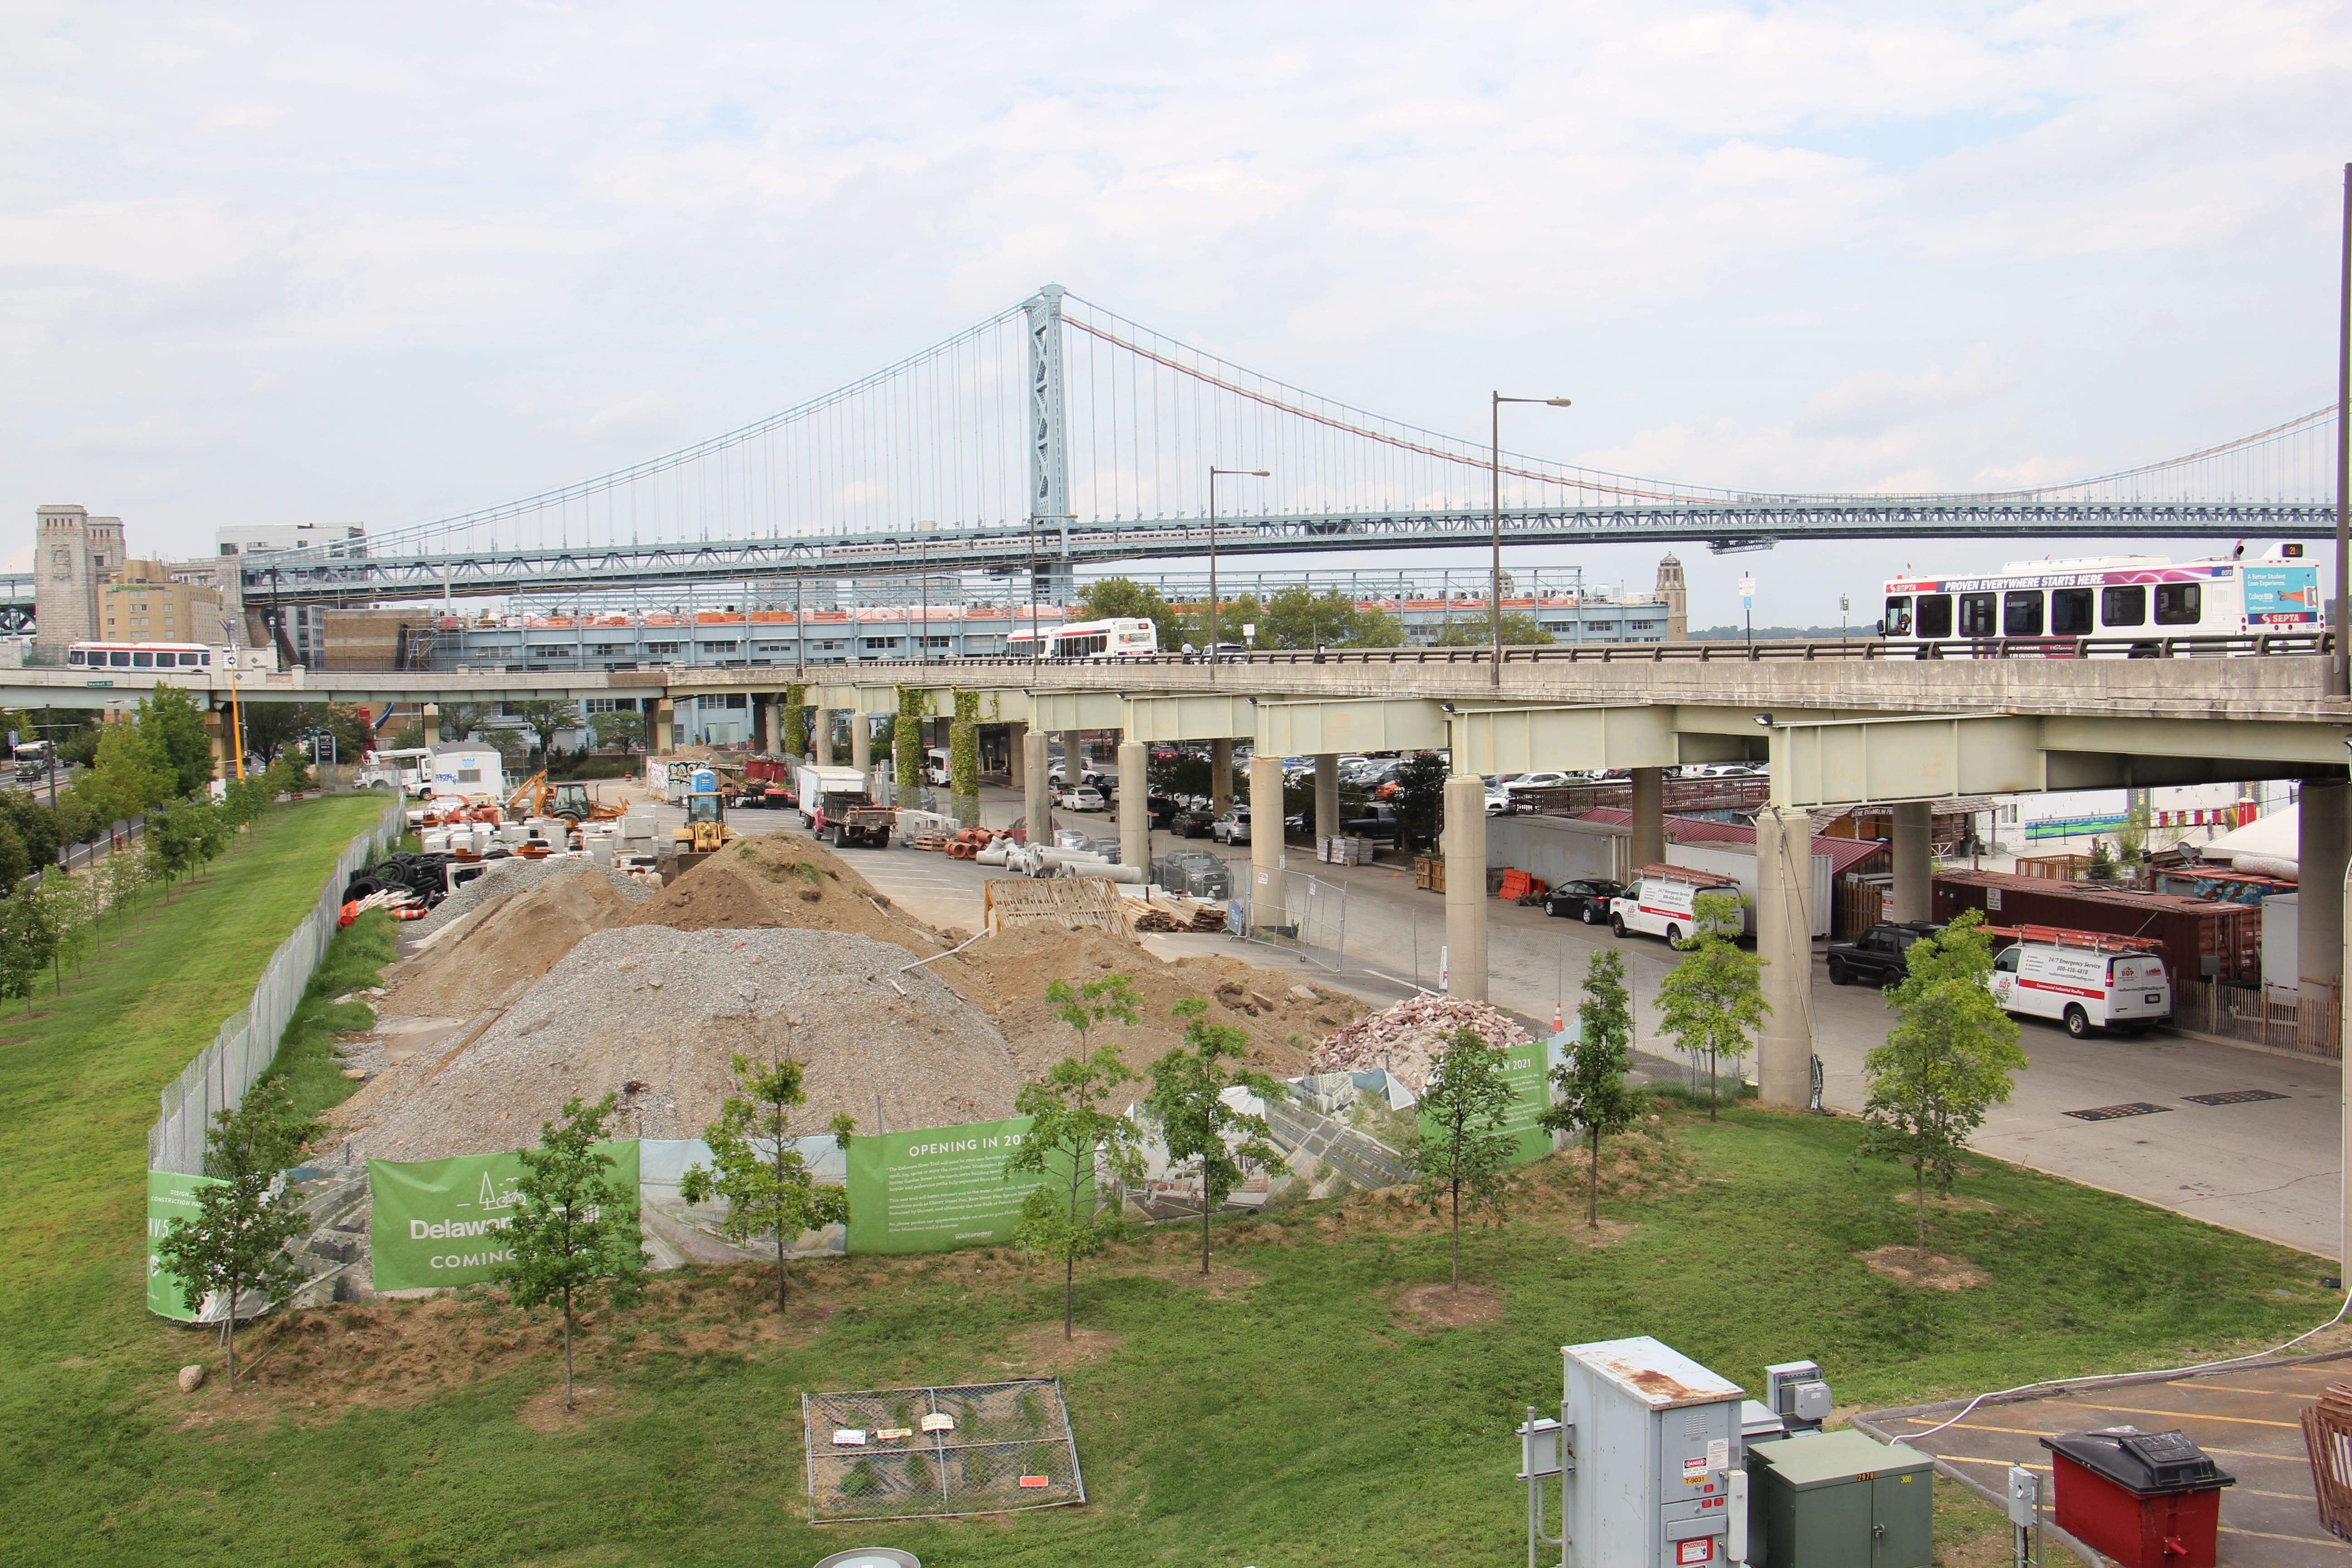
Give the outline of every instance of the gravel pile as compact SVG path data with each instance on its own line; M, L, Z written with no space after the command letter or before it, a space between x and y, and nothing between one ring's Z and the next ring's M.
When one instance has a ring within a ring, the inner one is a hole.
M1517 1021L1490 1005L1442 996L1422 994L1359 1019L1328 1036L1313 1049L1308 1070L1314 1073L1387 1069L1418 1096L1454 1032L1466 1026L1493 1047L1507 1047L1525 1043L1532 1037Z
M1009 1116L1022 1077L1003 1037L983 1015L923 970L898 973L910 960L905 948L859 934L794 929L686 931L646 924L592 932L472 1042L452 1054L428 1049L371 1083L350 1103L354 1156L413 1161L530 1146L570 1096L621 1095L620 1137L698 1138L730 1089L730 1058L783 1056L804 1062L809 1103L793 1114L795 1128L820 1132L836 1111L848 1113L863 1131L909 1129Z
M414 939L426 936L493 900L530 888L552 877L588 874L601 875L632 903L648 902L659 889L620 870L598 868L586 857L537 859L516 857L487 862L483 874L464 886L403 933Z

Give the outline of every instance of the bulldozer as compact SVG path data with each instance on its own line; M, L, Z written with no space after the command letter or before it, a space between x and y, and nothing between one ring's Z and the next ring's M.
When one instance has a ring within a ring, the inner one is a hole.
M625 815L622 807L592 799L583 783L572 782L550 784L544 770L531 776L509 795L503 808L508 816L558 817L576 822L616 820Z
M672 831L673 851L659 863L665 884L716 852L739 835L726 826L726 800L713 771L698 768L689 781L685 799L686 823Z

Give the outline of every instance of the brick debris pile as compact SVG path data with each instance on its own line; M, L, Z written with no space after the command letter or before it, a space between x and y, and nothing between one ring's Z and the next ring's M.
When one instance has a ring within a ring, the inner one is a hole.
M1437 995L1420 995L1358 1019L1325 1037L1312 1051L1308 1070L1314 1073L1387 1069L1417 1095L1423 1089L1436 1060L1455 1031L1466 1026L1493 1047L1509 1047L1526 1043L1532 1037L1516 1020L1491 1005Z

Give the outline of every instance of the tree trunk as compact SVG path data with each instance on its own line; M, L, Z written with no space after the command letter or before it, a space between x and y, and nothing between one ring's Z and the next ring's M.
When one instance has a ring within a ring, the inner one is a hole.
M1452 1184L1451 1192L1452 1267L1452 1289L1459 1291L1459 1180Z
M1201 1272L1205 1278L1212 1272L1209 1209L1204 1174L1204 1184L1202 1194L1202 1260Z
M1065 1331L1066 1342L1073 1338L1074 1305L1074 1256L1066 1256L1066 1296Z
M565 1406L567 1411L573 1409L573 1370L572 1336L572 1293L567 1286L563 1297L563 1330L565 1380Z
M1917 1206L1917 1250L1923 1259L1926 1254L1925 1235L1925 1204L1924 1163L1915 1163L1916 1193Z
M225 1337L226 1348L227 1389L233 1394L236 1388L236 1367L234 1339L236 1324L236 1289L232 1283L227 1313L225 1322Z
M1717 1063L1715 1052L1711 1047L1708 1052L1709 1118L1711 1122L1717 1121Z
M777 1242L777 1303L780 1315L784 1312L786 1302L785 1244L782 1221L779 1218Z
M1590 1228L1597 1228L1597 1201L1599 1131L1595 1127L1591 1133L1591 1175L1589 1186L1589 1202L1588 1223Z

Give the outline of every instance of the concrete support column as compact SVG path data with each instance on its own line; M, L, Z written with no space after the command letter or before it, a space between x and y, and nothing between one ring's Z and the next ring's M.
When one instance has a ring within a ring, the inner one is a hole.
M848 715L851 755L851 765L863 773L869 773L872 766L871 752L872 727L869 716L862 712L852 712Z
M2338 900L2329 895L2345 882L2348 860L2352 860L2352 785L2305 784L2299 793L2299 886L2312 896L2298 900L2298 967L2305 1006L2318 1016L2335 1005L2332 987L2345 973L2343 945L2347 929Z
M1280 756L1254 757L1249 768L1251 873L1249 891L1253 929L1288 923L1285 910L1283 774Z
M1757 812L1757 952L1763 964L1759 990L1769 1009L1758 1040L1759 1093L1766 1103L1801 1108L1809 1102L1813 1037L1811 1007L1811 824L1806 813L1792 807L1766 806Z
M2339 1159L2342 1174L2339 1215L2339 1280L2352 1274L2352 1070L2340 1073L2341 1089ZM2308 890L2314 899L2332 902L2341 930L2352 932L2352 874L2345 878L2340 894L2312 880L2308 873L2302 873L2300 888ZM2347 1015L2338 1018L2339 1040L2352 1040L2352 994L2343 998ZM2339 948L2338 962L2343 963L2344 955ZM2305 1031L2307 1040L2314 1032Z
M812 741L815 764L822 766L832 765L834 759L832 710L815 707L812 711Z
M780 757L782 753L782 736L783 704L781 695L772 694L762 697L755 696L753 700L760 709L760 748L769 755Z
M1122 864L1142 868L1148 879L1150 870L1150 817L1148 808L1148 789L1144 782L1149 762L1147 747L1141 742L1123 740L1117 749L1117 769L1119 786L1114 794Z
M1314 758L1315 816L1315 832L1318 838L1336 837L1341 833L1339 793L1338 753L1321 753Z
M1063 784L1065 788L1075 788L1081 782L1084 766L1077 731L1061 732L1059 736L1063 773Z
M230 715L224 710L210 710L205 712L204 718L215 778L226 780L234 776L227 733Z
M1008 724L1008 784L1014 791L1025 788L1028 725L1024 722L1014 721Z
M1664 770L1661 767L1630 769L1631 795L1631 864L1626 869L1664 862L1663 818L1663 788Z
M1045 732L1031 731L1022 736L1024 807L1027 824L1027 843L1050 847L1053 838L1050 830L1051 810L1047 776L1048 737Z
M655 711L654 743L656 755L667 755L675 752L675 730L676 717L675 705L666 699L658 703Z
M1219 738L1211 742L1211 791L1215 813L1222 816L1230 805L1233 796L1233 741L1229 738Z
M1484 782L1475 773L1450 775L1444 787L1444 828L1446 987L1452 995L1468 1001L1488 1002L1486 904L1487 821Z
M1931 887L1932 865L1930 853L1931 802L1898 802L1892 806L1893 918L1897 921L1924 921L1931 919Z

